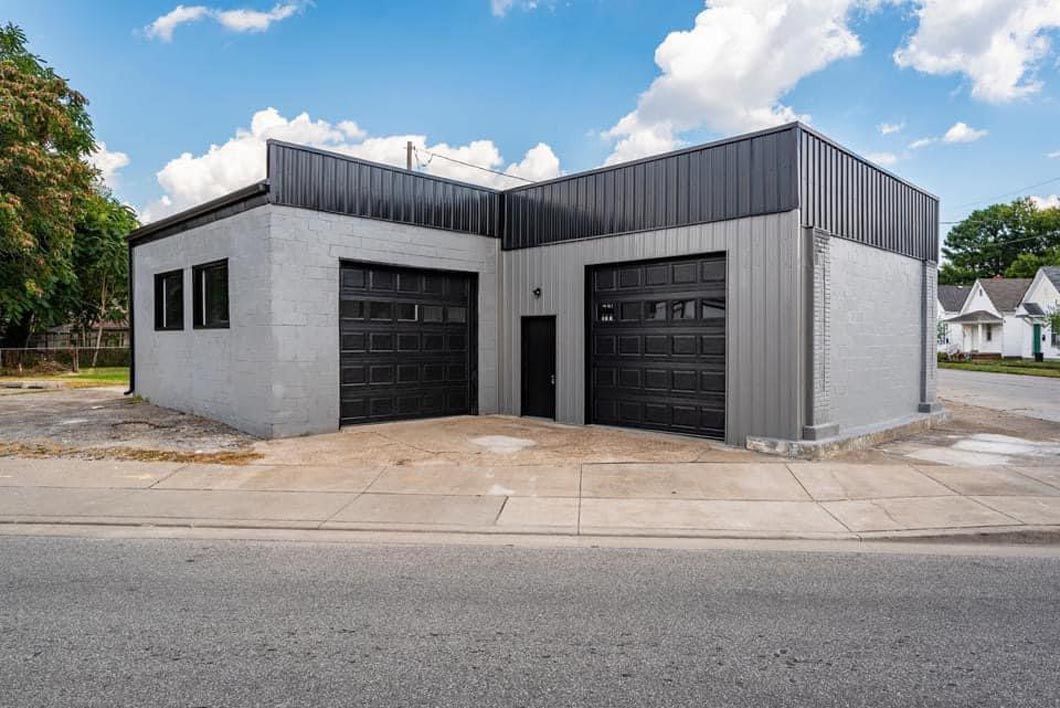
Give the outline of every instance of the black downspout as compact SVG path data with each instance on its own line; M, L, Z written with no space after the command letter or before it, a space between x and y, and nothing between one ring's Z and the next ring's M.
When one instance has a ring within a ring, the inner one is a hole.
M129 346L130 357L129 368L129 388L123 395L129 395L135 392L135 339L134 316L134 293L135 283L134 272L133 245L130 241L128 249L128 304Z

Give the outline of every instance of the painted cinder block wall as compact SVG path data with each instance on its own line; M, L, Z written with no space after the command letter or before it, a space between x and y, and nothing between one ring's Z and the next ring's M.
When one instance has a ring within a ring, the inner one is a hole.
M135 393L156 404L218 420L255 435L268 437L274 434L273 366L275 358L273 320L270 305L272 289L268 242L270 226L270 206L260 206L231 217L206 224L163 239L142 244L133 249L134 303ZM226 329L194 329L192 315L192 266L228 258L230 327ZM178 269L184 272L184 330L155 331L154 327L154 275Z
M272 371L273 436L287 436L337 430L339 418L339 296L340 264L343 260L474 273L478 279L478 408L483 415L498 412L498 281L499 241L494 238L289 207L270 205L269 256L272 287L270 294L275 355Z
M481 414L498 412L497 320L499 243L497 239L282 206L267 205L134 248L136 347L136 392L156 404L209 417L262 437L283 437L336 431L339 424L339 356L338 321L340 262L344 260L475 273L478 277L478 406ZM222 258L229 258L230 329L196 330L191 327L190 267ZM185 330L156 332L153 327L153 275L178 268L185 269Z

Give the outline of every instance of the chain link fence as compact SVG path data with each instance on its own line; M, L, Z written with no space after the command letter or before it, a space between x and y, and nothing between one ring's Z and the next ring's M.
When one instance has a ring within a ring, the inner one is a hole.
M0 375L12 376L70 372L93 366L100 367L127 367L130 363L130 351L128 347L60 347L34 348L0 348Z

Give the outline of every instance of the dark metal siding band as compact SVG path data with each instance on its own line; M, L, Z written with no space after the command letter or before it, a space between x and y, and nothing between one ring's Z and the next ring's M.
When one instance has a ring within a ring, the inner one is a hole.
M493 237L499 237L500 193L494 190L408 171L313 149L270 141L268 148L268 170L272 203L282 205Z
M784 129L697 148L506 191L503 248L510 250L591 237L690 225L788 211L798 206L796 125Z

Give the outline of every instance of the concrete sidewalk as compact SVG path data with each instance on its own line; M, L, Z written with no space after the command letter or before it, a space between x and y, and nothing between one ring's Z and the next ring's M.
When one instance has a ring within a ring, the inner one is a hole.
M836 539L891 538L1009 532L1060 533L1060 467L964 467L906 464L716 462L479 466L437 464L379 465L286 465L228 466L0 457L0 523L49 524L90 524L592 535Z

